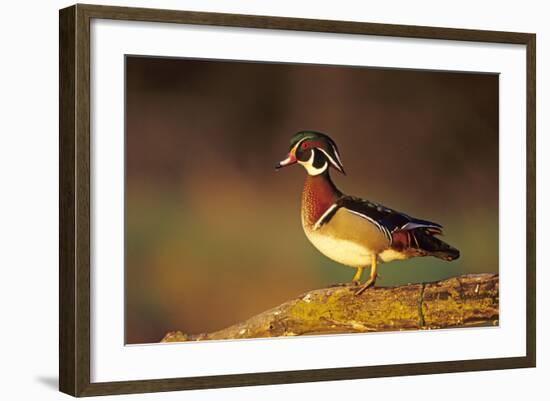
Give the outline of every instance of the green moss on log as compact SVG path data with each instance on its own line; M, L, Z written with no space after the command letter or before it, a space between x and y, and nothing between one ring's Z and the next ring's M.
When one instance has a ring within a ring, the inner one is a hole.
M359 296L354 295L357 287L351 285L319 289L311 291L242 322L216 332L200 334L189 334L178 331L168 332L161 342L175 342L289 336L381 331L431 329L451 327L494 325L498 324L499 312L499 287L498 274L477 274L460 276L432 283L412 284L396 287L377 287L369 289Z

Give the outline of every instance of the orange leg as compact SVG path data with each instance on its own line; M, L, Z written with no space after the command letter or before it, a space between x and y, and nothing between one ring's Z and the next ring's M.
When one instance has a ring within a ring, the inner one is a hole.
M362 274L364 270L364 267L358 267L356 272L354 276L353 275L352 283L356 284L356 285L360 284Z
M367 289L372 286L374 286L377 276L377 255L373 253L371 261L371 269L370 276L366 283L361 286L355 293L355 295L359 295L365 291Z

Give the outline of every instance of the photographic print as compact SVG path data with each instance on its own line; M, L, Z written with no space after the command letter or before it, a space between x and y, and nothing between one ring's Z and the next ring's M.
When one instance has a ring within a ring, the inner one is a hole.
M498 325L499 219L499 74L374 68L348 66L126 56L125 313L125 344L216 340L488 326Z
M374 23L77 4L59 11L59 389L74 396L136 393L536 367L536 165L536 34L528 33ZM500 294L500 282L508 283Z

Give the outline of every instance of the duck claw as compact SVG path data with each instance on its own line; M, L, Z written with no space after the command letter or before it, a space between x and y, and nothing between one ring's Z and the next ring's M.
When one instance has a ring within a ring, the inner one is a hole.
M362 294L363 292L369 288L374 287L375 280L374 279L370 279L354 293L356 294L354 295L358 296Z

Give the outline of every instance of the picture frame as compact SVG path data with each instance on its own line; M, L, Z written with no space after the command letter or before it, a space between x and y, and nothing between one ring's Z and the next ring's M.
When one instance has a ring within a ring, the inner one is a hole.
M78 4L61 10L59 15L60 77L60 116L60 185L59 222L60 226L59 349L59 391L75 396L87 396L290 383L488 370L535 367L536 363L536 271L535 258L536 236L535 142L536 96L535 91L536 59L536 34L339 21L133 8ZM526 148L525 185L525 237L521 242L525 244L525 316L524 339L525 354L521 356L446 360L438 361L339 367L214 375L107 381L92 381L93 352L92 305L93 265L91 261L93 252L92 225L93 210L91 182L95 167L92 161L92 79L93 73L91 24L98 20L189 25L193 26L282 31L290 35L301 32L316 34L329 34L397 38L518 45L525 47L525 144Z

